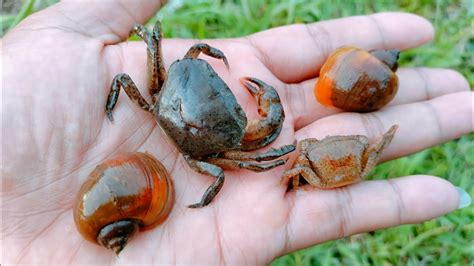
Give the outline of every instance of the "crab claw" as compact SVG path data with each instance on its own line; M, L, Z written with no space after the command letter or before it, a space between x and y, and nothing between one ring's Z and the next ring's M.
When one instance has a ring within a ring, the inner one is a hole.
M247 125L245 134L242 143L243 149L247 150L256 149L267 145L275 140L281 131L285 115L279 96L276 90L271 86L256 78L250 77L244 77L240 79L240 81L254 97L258 104L258 111L262 118L249 121Z

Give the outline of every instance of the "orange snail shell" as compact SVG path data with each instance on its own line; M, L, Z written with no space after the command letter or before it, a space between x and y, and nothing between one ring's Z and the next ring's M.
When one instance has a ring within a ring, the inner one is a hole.
M330 55L321 70L319 80L316 85L314 92L317 99L322 105L336 107L346 111L365 112L374 111L381 108L393 99L398 89L398 78L395 72L398 66L397 60L400 52L397 50L377 50L368 52L358 48L348 46L344 46L337 49Z
M74 219L77 229L85 239L113 250L118 254L125 246L129 238L138 230L143 231L154 227L164 222L168 216L174 204L174 190L170 176L162 164L148 153L132 153L134 154L119 155L98 165L83 185L78 193L74 208Z

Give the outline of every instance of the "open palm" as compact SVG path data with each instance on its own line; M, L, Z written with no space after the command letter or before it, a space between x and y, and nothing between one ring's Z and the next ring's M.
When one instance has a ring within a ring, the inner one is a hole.
M288 192L280 183L281 173L289 164L260 174L244 170L225 172L226 181L222 190L209 206L199 209L190 209L185 206L199 201L204 191L213 180L190 169L182 157L165 137L151 115L137 107L122 93L114 112L115 123L108 121L103 109L113 76L120 72L129 73L147 100L146 48L144 42L124 42L133 23L142 23L158 9L159 4L148 1L115 1L104 3L81 3L65 1L31 16L2 39L3 81L2 117L3 129L2 173L3 261L12 263L45 262L57 261L75 263L141 263L264 264L283 254L311 245L357 233L407 223L414 223L433 218L453 210L458 206L458 193L450 183L436 177L414 176L382 181L371 181L329 191L322 191L311 188ZM473 95L464 79L457 73L448 69L399 69L400 86L398 94L390 106L370 114L338 113L316 104L312 91L319 69L330 51L341 45L351 44L368 49L407 49L430 41L433 34L430 23L413 15L397 13L385 13L368 16L347 18L307 25L294 25L273 29L243 38L204 41L226 53L231 69L226 69L222 61L205 57L228 84L249 117L257 117L255 102L239 82L241 76L255 76L278 89L287 116L281 135L271 146L275 147L310 137L322 138L328 135L363 134L373 139L379 137L393 124L401 125L391 145L383 154L383 160L397 158L458 137L472 131L471 106ZM168 220L158 228L136 235L118 257L112 252L84 240L76 230L72 217L72 207L77 191L91 170L99 163L115 154L129 151L148 151L163 163L173 178L176 190L176 205ZM182 57L195 40L163 40L163 52L167 68L174 60Z

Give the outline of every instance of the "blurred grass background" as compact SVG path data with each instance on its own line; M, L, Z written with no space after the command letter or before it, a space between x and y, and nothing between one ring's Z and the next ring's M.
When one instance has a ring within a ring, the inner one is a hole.
M278 1L264 0L172 0L148 23L153 23L157 18L162 21L165 37L194 38L220 38L241 36L273 27L295 23L308 23L335 18L385 11L403 11L418 14L430 20L435 25L436 35L433 42L422 47L403 52L400 60L401 66L422 66L452 68L464 74L472 89L474 82L474 29L474 0L439 0L435 1L423 0L374 1L366 0L282 0ZM473 265L474 255L474 209L471 207L456 211L446 216L416 225L409 225L357 235L336 241L332 241L287 255L275 260L271 265L469 265ZM463 188L474 198L474 134L472 133L457 140L431 148L410 156L382 164L375 169L369 178L377 179L417 174L428 174L442 177ZM57 2L57 0L4 0L1 12L2 35L30 14Z

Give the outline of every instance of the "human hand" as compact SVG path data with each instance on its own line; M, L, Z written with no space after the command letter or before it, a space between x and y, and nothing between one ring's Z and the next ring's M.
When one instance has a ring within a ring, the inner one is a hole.
M256 174L248 171L226 171L226 183L214 201L207 207L195 210L185 206L198 201L212 179L192 171L174 147L168 143L151 115L139 109L122 94L114 111L115 123L109 123L103 111L112 78L119 72L128 73L146 97L146 50L143 42L123 42L134 22L144 22L159 6L148 1L112 2L89 4L63 2L30 17L2 39L4 85L2 107L4 141L2 204L3 261L17 263L62 261L72 263L189 263L218 264L267 263L277 256L311 245L353 234L406 223L416 223L442 215L457 208L460 199L454 187L443 179L427 176L413 176L381 181L370 181L335 190L321 191L311 188L287 192L280 184L282 166L268 172ZM400 86L397 96L387 108L370 114L336 113L317 104L311 91L320 67L330 51L341 45L351 44L367 49L408 49L429 41L433 34L431 26L424 20L412 15L396 13L386 13L369 16L347 18L306 25L294 25L265 31L245 38L204 41L225 52L231 66L228 72L221 61L206 57L223 79L227 82L250 118L256 115L256 104L237 80L243 76L255 76L278 89L286 112L285 127L273 147L310 137L322 138L327 135L362 134L370 138L380 136L393 124L401 125L393 141L383 154L383 161L397 158L458 137L472 131L471 106L473 95L464 79L457 73L449 70L420 68L399 70ZM135 235L118 258L111 252L82 239L75 228L72 217L72 206L75 195L90 171L100 162L118 152L149 151L164 164L173 178L177 192L176 205L168 220L158 228ZM167 65L182 57L195 40L164 40L163 51Z

